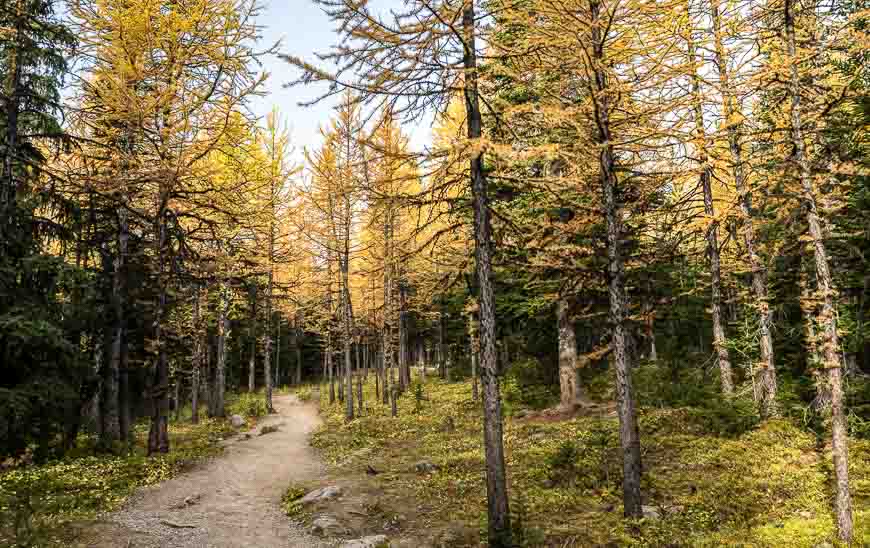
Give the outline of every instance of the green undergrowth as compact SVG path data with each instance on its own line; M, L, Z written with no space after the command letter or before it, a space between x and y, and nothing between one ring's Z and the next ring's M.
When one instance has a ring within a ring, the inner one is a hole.
M171 422L169 428L171 453L146 458L145 453L148 425L144 423L137 424L134 431L136 441L131 453L123 455L92 455L66 458L62 460L14 469L0 474L0 546L69 546L75 525L92 519L100 513L116 509L136 488L161 482L174 476L200 459L218 454L221 448L215 443L231 430L226 420L202 418L198 425L181 422ZM82 453L90 443L84 436L78 452Z
M311 489L310 486L296 483L291 483L286 489L282 497L281 505L284 512L288 517L295 518L302 517L304 508L300 501Z
M773 546L809 547L835 542L835 524L830 510L831 484L830 453L819 449L815 434L783 420L750 427L739 410L733 413L715 409L647 407L639 411L643 452L645 505L658 514L630 525L622 518L620 453L616 417L578 417L562 421L546 414L524 419L506 418L504 438L514 521L526 546ZM424 383L422 403L412 389L399 399L399 417L389 417L389 408L375 401L372 381L365 386L366 414L346 424L341 404L330 406L321 398L324 425L313 435L313 443L339 472L347 470L354 454L367 455L359 461L368 463L374 454L382 471L374 480L406 489L431 513L427 518L439 523L465 523L485 532L486 516L481 406L472 402L470 383L450 383L430 378ZM849 444L857 545L870 545L870 442L856 439ZM430 474L415 474L412 464L425 458L440 467Z
M245 392L237 394L228 395L226 404L227 416L238 415L248 418L255 419L263 416L267 414L265 398L262 392Z

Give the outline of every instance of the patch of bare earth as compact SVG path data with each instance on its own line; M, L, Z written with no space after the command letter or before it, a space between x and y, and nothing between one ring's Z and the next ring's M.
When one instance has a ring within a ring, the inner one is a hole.
M417 498L414 483L423 480L425 475L438 471L421 466L428 462L413 444L394 444L381 450L365 449L348 454L344 459L329 468L325 479L315 483L305 482L294 485L307 491L326 485L341 487L341 496L303 506L298 517L305 523L313 523L317 518L325 516L335 519L339 526L336 535L346 539L385 536L390 548L454 548L478 546L479 533L462 523L450 523L436 510Z
M277 413L262 420L254 431L244 432L226 442L223 454L172 480L139 490L120 511L108 515L88 530L86 545L98 548L164 547L169 548L308 547L315 548L335 545L310 534L303 524L288 519L281 510L281 498L289 482L317 481L324 473L323 464L308 443L308 435L320 423L315 405L301 403L292 395L275 396L274 403ZM274 431L258 436L264 428L277 427Z

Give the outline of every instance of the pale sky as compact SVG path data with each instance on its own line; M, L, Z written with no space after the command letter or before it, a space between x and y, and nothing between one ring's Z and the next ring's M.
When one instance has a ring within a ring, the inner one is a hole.
M262 42L264 46L282 40L280 51L311 61L316 61L314 53L327 51L336 41L333 25L319 7L310 0L263 0L263 8L257 22L262 26ZM299 101L311 100L324 90L325 86L303 86L285 89L284 84L298 77L297 71L286 62L273 55L263 59L264 69L271 75L265 86L269 93L266 97L256 99L253 105L255 113L264 117L274 106L278 107L284 120L291 126L294 144L300 156L303 147L314 148L320 144L319 126L326 124L333 113L334 101L321 103L315 106L304 108L297 105ZM405 127L406 133L410 134L412 147L418 149L428 142L430 135L430 123L427 119L414 127ZM380 6L401 5L401 0L381 0L372 4Z

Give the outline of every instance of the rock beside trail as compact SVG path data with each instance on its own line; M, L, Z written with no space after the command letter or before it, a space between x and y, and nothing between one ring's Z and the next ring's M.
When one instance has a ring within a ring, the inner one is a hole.
M344 532L344 528L339 523L336 519L330 516L323 515L317 517L313 520L311 529L312 533L323 536L333 536L342 534Z
M267 425L262 427L259 433L259 437L264 435L273 433L278 431L279 427L276 425Z
M338 486L328 486L310 492L300 499L299 502L304 505L322 501L330 500L339 496L342 494L342 488Z
M416 463L414 467L417 473L421 474L430 473L438 470L439 466L427 460L423 460Z
M371 536L367 536L362 538L347 541L340 545L340 548L380 548L387 545L388 539L386 535L375 535Z
M642 510L643 517L649 519L660 519L662 516L661 512L659 508L653 506L643 505Z
M245 424L245 420L242 416L238 415L232 415L230 418L231 425L235 428L240 428Z

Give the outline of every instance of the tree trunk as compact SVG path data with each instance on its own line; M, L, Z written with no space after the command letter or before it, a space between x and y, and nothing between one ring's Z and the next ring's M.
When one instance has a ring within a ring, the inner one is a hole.
M480 342L476 325L479 321L478 315L479 313L476 301L473 305L473 310L469 317L469 336L471 356L472 397L473 402L479 401L479 386L478 359L480 352Z
M349 262L348 241L345 239L345 255L341 266L342 272L342 298L344 310L343 313L344 375L346 379L345 396L345 419L349 422L354 419L353 367L352 366L352 329L353 315L350 288L349 287Z
M568 299L561 296L557 302L557 319L560 387L560 406L566 410L570 410L582 402L582 393L578 381L578 374L577 347L575 329L570 317Z
M357 392L358 412L358 416L362 417L363 413L363 382L362 373L358 370L356 375L357 381Z
M248 372L248 392L252 394L255 390L256 345L256 297L257 290L256 285L252 283L249 287L249 299L250 309L249 328L250 352Z
M822 331L821 349L824 366L828 373L831 398L832 428L832 450L836 489L834 508L837 521L839 538L847 544L851 542L853 531L853 522L848 474L847 424L844 409L842 383L842 363L840 358L834 299L835 290L832 279L816 197L816 193L808 160L806 155L802 124L800 79L796 46L793 0L784 0L784 11L788 53L790 60L790 80L789 84L791 135L793 150L793 159L798 168L810 237L813 245L816 271L817 293L821 300L821 308L817 321Z
M442 380L446 380L448 378L446 368L446 363L444 339L444 324L443 301L439 305L438 332L438 347L437 351L438 359L438 365L439 375Z
M275 354L275 363L274 386L280 386L280 382L281 378L280 373L280 359L281 337L281 321L279 316L276 323L276 331Z
M480 363L482 371L482 382L484 406L483 416L488 508L488 538L490 548L508 548L513 546L510 520L503 439L502 414L495 341L496 329L494 294L492 285L491 238L486 177L483 169L482 152L475 152L470 161L470 167L474 217L475 259L480 295L479 331L481 342ZM471 2L465 5L463 11L464 53L463 60L465 71L464 92L468 138L476 143L482 136L482 119L479 102L477 79L475 4Z
M225 387L226 382L225 378L227 351L227 340L230 335L228 312L229 312L229 290L224 284L220 288L220 298L218 320L218 327L217 346L215 370L215 389L213 395L214 400L213 405L213 417L225 417L224 403Z
M264 394L267 413L275 413L272 400L273 383L271 367L272 341L271 331L272 309L273 272L270 267L266 291L266 300L264 344ZM271 243L270 245L270 256L271 254Z
M199 420L199 407L200 379L202 367L203 338L200 314L200 286L196 284L194 294L193 320L194 340L194 346L192 364L191 391L191 424L198 424Z
M723 112L726 121L732 173L739 198L739 204L744 224L743 228L744 242L747 250L752 276L751 284L758 311L761 360L757 374L755 398L759 405L761 415L766 418L777 415L776 400L777 385L773 357L773 347L770 327L771 319L767 292L765 268L757 252L751 207L751 194L745 179L740 140L740 128L739 119L741 115L735 103L734 94L730 82L719 7L719 0L710 0L714 40L714 56L719 75L723 104Z
M165 205L168 199L168 192L161 188L160 205L155 223L157 266L158 300L154 320L154 343L156 347L156 357L153 369L153 378L151 387L152 403L152 414L148 442L148 454L169 452L168 424L169 418L169 372L168 361L162 329L162 325L167 307L167 292L165 270L166 266L167 234Z
M694 36L690 33L688 37L688 55L692 73L692 98L698 160L701 168L700 181L703 194L705 214L710 218L710 225L706 233L707 249L711 275L711 313L713 328L713 343L720 372L721 389L724 395L729 396L733 394L733 374L722 320L721 301L721 279L720 256L718 240L718 231L719 223L715 216L712 188L713 171L709 162L708 141L704 125L703 108L701 89L701 82L696 61Z
M22 58L25 41L24 33L26 25L25 4L24 0L17 0L16 9L14 39L11 43L16 45L9 49L9 56L5 73L9 76L5 87L6 105L6 116L5 125L6 133L2 180L0 184L0 222L4 222L0 227L0 238L4 238L7 233L7 224L15 217L11 212L16 203L17 184L14 171L15 159L18 153L19 125L18 121L21 107L21 94Z
M294 327L294 341L295 339L294 347L296 364L295 383L298 387L302 382L302 355L301 342L300 327L296 324Z
M182 378L179 371L175 378L174 389L174 405L175 419L177 423L180 420L182 404L181 403L181 388Z
M601 35L600 0L590 0L591 16L591 35L594 61L594 89L593 98L597 128L597 139L600 147L599 164L607 228L610 316L612 328L612 347L615 365L617 402L623 463L623 489L624 513L626 517L642 517L640 482L641 478L641 464L640 443L631 376L631 366L627 349L627 336L625 322L627 311L622 253L620 244L624 237L621 208L617 198L619 194L619 183L615 170L615 159L610 124L611 98L613 91L607 80L603 41Z
M334 404L336 400L336 392L334 371L333 366L331 342L331 334L327 333L327 345L325 357L325 361L329 382L329 401L330 405Z

